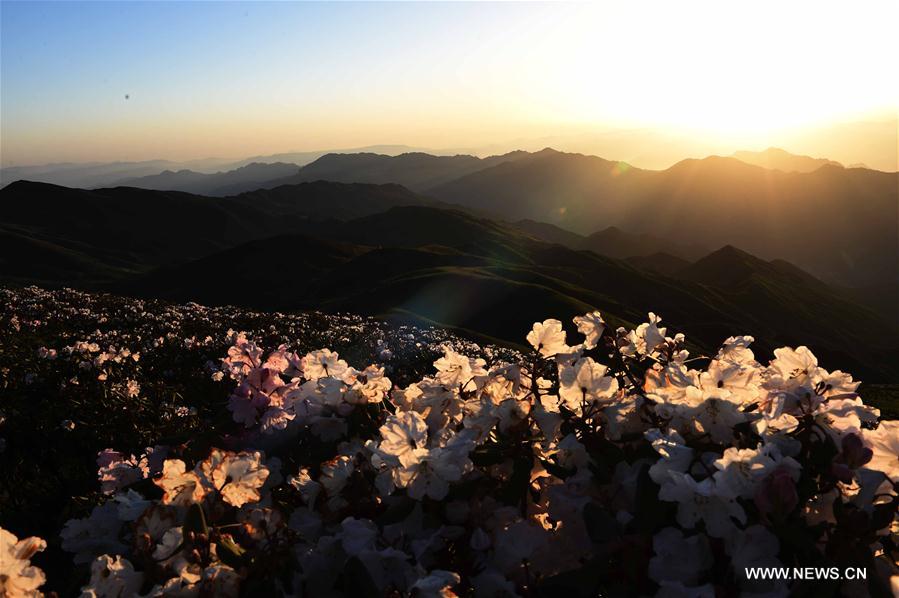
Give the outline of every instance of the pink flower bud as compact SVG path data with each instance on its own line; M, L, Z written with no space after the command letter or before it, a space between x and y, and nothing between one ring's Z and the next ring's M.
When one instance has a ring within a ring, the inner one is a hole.
M795 483L790 470L784 467L779 467L763 480L755 493L755 504L766 521L773 519L781 519L790 513L798 505L798 496Z

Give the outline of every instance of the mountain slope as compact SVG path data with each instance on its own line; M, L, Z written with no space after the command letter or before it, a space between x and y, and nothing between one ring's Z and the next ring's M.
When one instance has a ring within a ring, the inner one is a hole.
M689 266L690 262L679 257L663 252L659 252L654 254L642 256L632 256L625 258L628 263L638 268L654 272L668 276L675 277L683 270Z
M728 336L753 331L761 351L785 344L809 343L825 364L844 358L859 375L873 381L899 378L899 347L888 323L793 266L762 261L742 252L727 250L712 255L681 280L632 267L625 262L542 242L511 227L457 212L424 207L399 207L377 214L320 228L303 237L255 241L196 262L154 272L149 277L117 289L181 300L196 298L211 303L236 303L270 309L321 309L379 315L403 313L444 325L473 330L490 337L520 344L521 326L552 313L564 321L588 309L600 309L612 326L641 322L650 309L663 314L669 325L710 346ZM739 277L728 278L713 266L738 266L745 261L746 267ZM229 273L228 264L235 260L251 272L246 284L241 274ZM331 238L340 238L343 248L336 259Z
M664 253L675 257L686 264L709 253L707 248L697 245L684 244L646 234L634 234L623 231L617 227L611 226L587 236L580 235L548 223L524 220L514 223L515 228L526 232L539 239L552 243L557 243L573 249L586 249L599 254L620 259L634 257L639 257Z
M475 172L429 190L428 194L449 202L485 210L509 219L529 219L555 224L582 234L588 233L618 220L626 205L621 202L631 181L642 180L652 173L593 156L563 153L547 148L540 151Z
M371 185L327 183L308 183L246 193L234 197L214 198L178 192L156 191L123 187L88 191L20 180L0 190L0 226L9 233L5 241L11 250L16 245L26 252L29 240L46 244L80 255L82 260L97 262L97 267L78 268L88 279L92 274L140 271L167 264L183 262L226 249L250 240L321 226L324 221L359 217L401 205L424 205L430 202L397 185ZM0 277L12 276L11 263L0 268ZM60 272L59 284L68 282L66 272Z
M648 310L662 313L669 325L708 347L733 334L753 333L761 351L785 344L808 343L825 364L842 360L854 373L869 380L892 381L899 379L896 327L795 266L781 261L767 261L731 248L716 252L672 277L585 250L544 242L512 225L442 208L400 186L316 182L264 190L223 198L125 188L86 191L20 181L0 191L0 245L12 259L0 260L0 279L16 283L68 284L164 298L238 304L279 310L302 309L347 310L371 314L403 314L517 343L528 323L552 315L564 321L588 309L601 309L611 326L640 323Z
M825 166L811 173L787 173L751 165L732 158L711 157L701 160L685 160L664 171L645 171L589 156L546 150L461 177L430 190L428 194L445 201L482 209L510 220L529 219L548 222L584 235L609 225L666 239L690 239L690 243L711 247L733 244L765 259L784 258L830 282L854 287L899 278L898 221L895 214L899 174Z

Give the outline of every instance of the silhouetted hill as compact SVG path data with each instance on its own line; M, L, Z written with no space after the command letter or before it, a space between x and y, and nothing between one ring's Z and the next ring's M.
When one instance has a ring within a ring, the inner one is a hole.
M19 246L22 252L29 251L26 241L39 242L75 256L83 266L76 269L80 276L88 278L117 271L145 271L156 266L182 262L211 254L247 241L321 226L322 222L359 217L401 205L422 205L430 202L397 185L375 185L324 183L307 183L245 193L234 197L214 198L178 192L148 190L124 187L94 190L71 189L48 184L19 181L0 190L0 227L7 232L6 247ZM12 272L4 268L0 276L12 276ZM69 282L63 271L59 283Z
M728 244L678 271L678 278L721 287L727 287L743 283L755 276L779 281L802 288L826 288L825 284L797 267L783 260L765 261Z
M733 157L747 163L769 169L774 169L786 172L812 172L826 165L842 167L840 163L832 160L792 154L780 148L771 147L763 151L756 152L752 151L739 151L734 153Z
M236 194L261 188L269 181L295 174L300 168L294 164L276 162L278 163L252 163L233 170L209 174L186 170L173 171L167 170L155 175L124 179L117 182L117 186L127 186L145 189L164 190L174 190L204 195L223 196Z
M622 210L621 200L623 191L627 188L624 181L641 179L653 173L593 156L562 153L548 148L541 151L489 167L433 188L428 193L446 201L485 210L509 219L530 219L555 224L582 234L586 234L616 221Z

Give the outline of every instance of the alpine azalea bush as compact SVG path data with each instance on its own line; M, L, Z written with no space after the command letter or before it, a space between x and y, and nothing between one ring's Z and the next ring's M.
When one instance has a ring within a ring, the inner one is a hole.
M557 596L786 596L815 582L751 578L746 570L761 567L857 567L867 570L867 579L841 581L843 594L885 596L899 591L899 421L885 421L855 393L858 384L848 373L825 371L806 347L777 349L768 366L757 362L748 336L728 338L713 357L690 357L682 334L669 337L656 314L633 330L610 330L596 312L573 319L581 342L571 346L561 321L538 322L525 337L533 350L514 361L468 357L447 345L429 375L398 388L380 364L357 369L328 348L299 354L282 345L267 353L249 334L233 333L221 367L206 375L228 386L226 433L146 449L140 456L109 449L98 454L98 485L104 497L86 517L69 520L60 534L61 546L86 570L82 596ZM29 561L45 542L0 531L0 595L37 596L45 575Z

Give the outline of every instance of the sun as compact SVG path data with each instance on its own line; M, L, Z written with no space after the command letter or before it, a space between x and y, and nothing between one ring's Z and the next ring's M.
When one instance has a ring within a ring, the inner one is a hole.
M554 112L579 121L692 130L723 135L767 135L776 131L858 117L899 106L899 79L891 75L894 66L891 24L895 19L870 20L870 14L854 13L845 6L797 2L786 3L690 2L643 5L589 4L548 27L546 38L541 41L543 72L547 74L539 92ZM884 14L897 14L896 5L883 5Z

